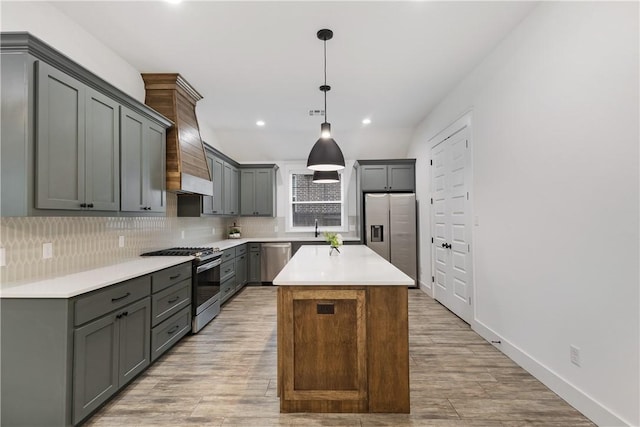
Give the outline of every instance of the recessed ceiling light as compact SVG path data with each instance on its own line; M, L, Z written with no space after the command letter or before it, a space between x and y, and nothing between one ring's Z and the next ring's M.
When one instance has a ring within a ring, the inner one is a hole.
M259 127L265 126L265 122L262 120L258 120L256 123L257 126L261 126Z
M171 4L178 4L182 2L182 0L164 0L167 2Z
M362 124L367 125L371 123L371 119L370 118L366 118L362 120Z

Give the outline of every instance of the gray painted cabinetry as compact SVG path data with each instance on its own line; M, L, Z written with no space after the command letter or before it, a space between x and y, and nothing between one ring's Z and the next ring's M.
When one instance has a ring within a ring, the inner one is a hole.
M224 184L223 197L224 203L223 210L225 215L237 215L239 211L238 206L238 190L239 184L238 169L230 163L224 162L224 173L223 186Z
M149 364L190 331L191 301L191 263L186 263L71 298L0 298L0 344L3 348L0 363L0 386L2 390L0 425L48 426L71 426L81 422L136 376L147 368Z
M247 245L245 244L236 247L235 267L236 279L236 291L240 290L244 286L247 284L248 270L248 260Z
M248 283L261 283L261 243L249 243L248 272Z
M241 168L240 187L240 195L241 199L240 208L240 214L244 216L265 216L276 217L276 188L275 175L277 167L274 164L267 167L251 168Z
M122 191L122 211L135 212L166 212L165 182L165 148L166 140L165 129L131 110L121 106Z
M93 74L32 35L25 33L0 33L1 60L0 64L1 90L0 161L0 207L2 216L63 215L111 215L121 209L120 188L129 189L121 180L121 146L120 109L125 108L139 114L155 130L137 138L147 140L150 147L144 154L152 157L147 171L153 191L147 194L148 200L141 205L151 207L138 213L164 212L164 162L160 171L156 166L160 148L164 157L164 129L172 124L169 120Z
M87 209L111 211L119 211L119 130L118 103L81 83L77 80L41 61L36 61L37 88L36 161L37 180L36 187L36 207L42 209L61 209L74 210Z
M373 161L357 161L360 165L361 187L361 191L415 191L415 159L409 159L407 160Z

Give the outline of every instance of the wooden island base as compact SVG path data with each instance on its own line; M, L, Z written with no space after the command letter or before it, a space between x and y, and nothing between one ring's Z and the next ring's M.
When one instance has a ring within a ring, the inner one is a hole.
M408 334L408 295L406 286L294 286L278 287L278 392L281 412L351 412L410 413Z

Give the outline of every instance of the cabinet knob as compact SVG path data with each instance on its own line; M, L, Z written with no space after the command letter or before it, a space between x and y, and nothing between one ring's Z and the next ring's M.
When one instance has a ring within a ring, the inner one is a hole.
M87 207L87 204L86 203L82 203L81 202L80 207L83 208Z
M95 204L91 203L87 205L88 208L92 208L95 206L93 205Z

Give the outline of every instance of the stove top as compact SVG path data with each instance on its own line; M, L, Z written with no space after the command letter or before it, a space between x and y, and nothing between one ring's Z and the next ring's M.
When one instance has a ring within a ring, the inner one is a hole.
M222 251L218 248L214 247L175 247L141 254L141 256L194 256L198 260L206 260L219 257L222 255Z

